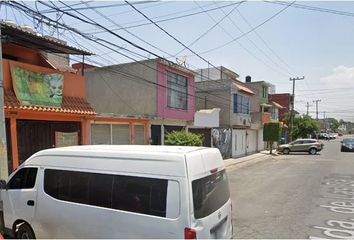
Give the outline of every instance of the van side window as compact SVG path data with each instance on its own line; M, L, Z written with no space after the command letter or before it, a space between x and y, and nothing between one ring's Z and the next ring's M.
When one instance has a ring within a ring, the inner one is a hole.
M166 217L166 212L167 190L168 180L139 177L105 174L60 170L46 169L44 177L44 191L49 195L57 199L72 202L120 210L162 217Z
M37 168L22 168L12 177L8 184L8 189L31 189L34 187L36 179L37 172Z
M147 178L140 177L120 176L116 176L113 187L113 197L112 208L122 210L158 216L165 217L166 215L166 207L167 187L168 181L166 180Z
M192 181L193 199L194 211L194 215L196 219L203 218L209 215L217 210L221 207L230 199L230 195L227 177L225 170L213 174L199 179L197 179Z

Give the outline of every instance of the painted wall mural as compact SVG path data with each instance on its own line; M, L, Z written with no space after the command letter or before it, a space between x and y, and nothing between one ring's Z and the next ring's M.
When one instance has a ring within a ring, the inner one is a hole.
M232 148L231 150L232 142L232 132L231 128L213 128L212 131L212 140L213 146L219 149L221 153L223 158L230 158L232 154Z
M29 71L25 69L18 67L14 65L11 65L11 72L14 91L17 98L20 101L21 105L33 105L42 106L61 107L62 101L63 86L64 80L64 75L55 73L53 74L44 74L36 72Z

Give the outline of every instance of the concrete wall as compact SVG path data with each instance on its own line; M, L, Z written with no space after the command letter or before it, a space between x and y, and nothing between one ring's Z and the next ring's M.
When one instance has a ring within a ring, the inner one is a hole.
M202 81L217 80L223 79L224 80L228 80L235 79L239 76L236 73L222 66L218 66L220 67L214 67L196 70L197 74L195 78L196 82Z
M195 112L194 117L194 126L201 127L219 127L220 125L219 120L220 108L212 108L214 109L200 110Z
M130 63L95 69L93 70L87 70L86 74L87 94L87 100L93 107L97 113L111 113L129 115L137 114L141 115L156 116L157 97L157 86L152 84L157 82L156 61L144 61L143 65L139 63ZM153 83L148 83L146 81L149 81Z
M260 104L264 103L268 103L268 92L266 98L263 98L262 93L263 95L263 87L267 87L265 83L266 82L253 82L249 83L246 83L247 87L249 87L253 92L254 90L255 94L252 99L251 110L251 112L259 112L260 110ZM269 92L269 88L268 86L268 90Z
M216 108L220 108L220 126L230 126L230 112L231 104L229 100L229 97L231 93L230 86L230 82L227 80L209 80L211 81L196 82L196 110Z
M263 140L263 128L262 128L258 130L258 149L256 150L261 151L265 149L265 142Z

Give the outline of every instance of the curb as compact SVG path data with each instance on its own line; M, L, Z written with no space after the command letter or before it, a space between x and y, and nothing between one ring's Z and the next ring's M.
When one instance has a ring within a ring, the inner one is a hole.
M256 160L261 161L272 158L274 156L272 155L261 153L255 153L257 154L252 154L252 155L239 158L235 159L232 158L224 160L225 168L229 168L235 165L247 162L250 162Z

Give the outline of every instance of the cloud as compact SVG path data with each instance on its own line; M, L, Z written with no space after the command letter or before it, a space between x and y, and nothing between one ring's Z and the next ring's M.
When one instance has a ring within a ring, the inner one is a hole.
M321 83L327 86L328 87L340 88L341 87L354 87L354 67L348 67L341 65L336 67L335 67L330 75L320 78Z

